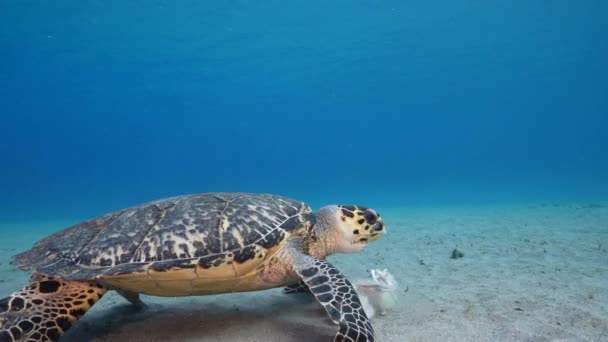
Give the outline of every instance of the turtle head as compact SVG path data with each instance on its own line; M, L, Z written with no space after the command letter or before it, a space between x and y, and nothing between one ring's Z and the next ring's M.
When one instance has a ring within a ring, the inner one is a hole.
M323 250L322 256L335 253L350 253L359 252L365 249L370 241L376 241L382 234L386 232L383 220L377 212L373 209L361 206L349 205L332 205L321 208L316 215L317 221L313 230L318 238L321 250Z
M367 247L368 242L377 240L382 234L386 232L383 220L377 212L373 209L361 206L347 205L337 206L337 214L339 222L337 224L340 235L340 239L337 240L336 247L336 252L348 253L353 252L359 252Z

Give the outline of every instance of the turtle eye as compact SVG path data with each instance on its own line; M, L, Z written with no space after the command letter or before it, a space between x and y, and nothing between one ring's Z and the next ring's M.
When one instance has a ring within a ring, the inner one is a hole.
M378 217L376 213L372 210L371 209L367 209L363 214L364 217L366 222L371 225L375 224L377 220Z

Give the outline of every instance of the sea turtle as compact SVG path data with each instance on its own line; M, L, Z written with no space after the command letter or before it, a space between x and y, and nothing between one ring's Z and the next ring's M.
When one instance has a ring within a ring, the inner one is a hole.
M374 341L374 332L353 286L325 257L337 252L348 253L362 251L369 241L376 240L386 230L382 219L373 209L351 205L333 205L324 207L314 214L306 203L276 195L241 193L205 193L168 198L113 212L67 228L37 242L30 250L13 257L13 264L23 270L36 270L29 284L6 298L0 300L0 342L29 341L55 341L109 290L115 290L133 304L143 305L138 294L161 296L186 296L262 290L284 286L295 288L301 283L323 306L332 320L340 326L335 341Z

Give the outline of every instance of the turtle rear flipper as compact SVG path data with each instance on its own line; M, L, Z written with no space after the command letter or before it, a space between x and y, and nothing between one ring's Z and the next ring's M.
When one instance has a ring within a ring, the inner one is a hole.
M66 281L59 278L35 276L27 286L0 301L0 342L33 341L57 341L61 335L95 303L102 297L106 290L103 286L86 282Z
M134 306L139 309L144 309L148 306L140 299L140 294L124 290L118 289L115 291L121 296L124 298Z
M374 331L364 310L360 300L353 286L340 271L327 261L315 258L299 252L294 259L294 265L296 273L300 276L302 280L308 287L310 291L323 306L333 321L339 325L339 330L335 337L335 341L362 342L374 342Z

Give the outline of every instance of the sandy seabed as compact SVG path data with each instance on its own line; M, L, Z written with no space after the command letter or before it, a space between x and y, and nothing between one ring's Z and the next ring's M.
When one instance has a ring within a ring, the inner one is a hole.
M379 209L387 224L389 233L360 254L333 256L328 259L352 279L367 279L369 268L388 268L400 284L398 305L384 316L374 317L373 324L379 341L608 341L608 205L595 204L553 204L470 207ZM143 297L149 308L137 311L118 295L110 292L84 316L63 338L62 342L95 341L332 341L336 328L313 298L306 295L284 295L278 289L269 291L201 297L167 298ZM29 276L9 265L10 256L29 247L37 239L67 225L62 222L0 224L0 298L24 286ZM462 259L450 259L454 247L465 253Z

